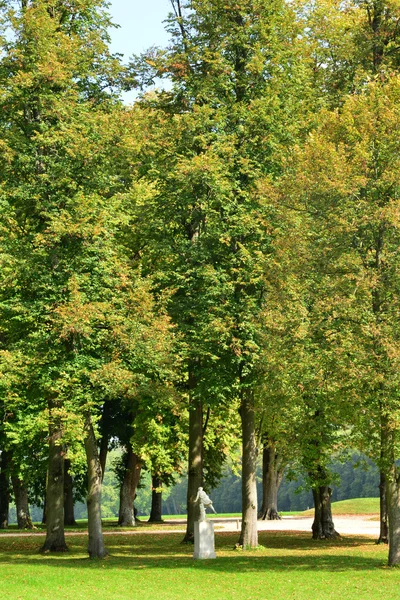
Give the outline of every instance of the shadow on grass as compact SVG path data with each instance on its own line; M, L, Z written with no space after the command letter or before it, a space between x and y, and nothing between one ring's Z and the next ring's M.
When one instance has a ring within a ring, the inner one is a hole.
M174 530L184 532L186 529L186 525L181 523L162 522L160 523L149 523L146 521L140 521L134 526L119 526L117 520L103 522L103 532L107 534L120 534L126 531L137 533L141 531L146 531L150 532L159 530L168 531ZM25 536L30 536L44 534L46 533L46 525L40 524L36 524L33 529L18 529L16 525L12 524L6 529L0 529L0 538L14 537L18 535ZM65 534L72 533L74 534L79 533L83 534L87 533L87 523L78 522L74 525L65 526ZM219 528L217 524L216 529Z
M120 535L107 539L107 546L110 556L105 560L90 560L86 554L87 538L82 536L71 540L69 554L41 556L37 552L37 540L27 539L0 540L0 564L28 565L33 568L41 566L62 568L114 570L119 569L130 571L149 569L185 569L192 568L203 571L234 573L273 571L277 572L292 571L302 572L319 570L330 572L368 571L384 566L385 552L378 550L373 541L359 537L355 537L331 541L314 541L306 534L263 532L260 536L260 543L265 547L254 551L233 550L238 535L230 533L222 533L217 536L217 560L194 561L192 557L193 547L180 544L182 534L143 536Z

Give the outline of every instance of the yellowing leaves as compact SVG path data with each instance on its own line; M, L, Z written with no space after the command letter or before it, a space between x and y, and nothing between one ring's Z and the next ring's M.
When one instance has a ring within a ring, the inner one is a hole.
M74 276L70 279L69 286L69 300L64 304L59 306L54 309L54 318L56 326L59 332L60 339L65 340L69 340L73 343L79 341L79 337L87 338L92 334L94 325L100 323L105 322L106 318L107 305L99 302L85 302L84 294L79 291L78 279Z

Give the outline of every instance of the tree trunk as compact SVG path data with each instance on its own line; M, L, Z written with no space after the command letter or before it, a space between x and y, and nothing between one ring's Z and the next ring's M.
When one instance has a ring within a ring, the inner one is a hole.
M46 496L45 496L43 505L42 520L42 524L46 524L47 520L47 507ZM47 488L47 485L46 486Z
M247 390L242 393L240 413L242 425L242 528L238 544L244 548L254 548L258 546L257 515L257 498L256 475L257 448L256 441L254 408L252 396Z
M73 485L73 479L70 473L70 461L65 459L64 474L64 525L72 526L76 525L74 514L74 508Z
M102 480L103 482L108 452L108 444L109 440L108 436L109 435L104 433L101 438L100 443L100 452L99 456L100 464L102 472Z
M152 501L150 517L148 522L158 523L162 522L162 492L156 489L161 488L162 484L161 480L158 476L154 475L152 477Z
M173 508L173 513L171 514L178 515L179 513L176 502L175 498L172 498Z
M111 409L112 403L109 401L105 401L103 405L102 412L99 429L101 434L100 443L100 463L102 471L102 481L104 477L108 452L108 447L110 436L110 429Z
M198 507L194 502L198 492L198 488L203 485L203 417L202 404L199 400L191 398L189 409L189 435L188 458L188 476L187 499L187 526L184 538L182 543L194 543L194 523L199 517Z
M280 520L277 505L278 490L282 479L283 473L279 463L280 462L275 450L275 446L272 444L265 443L263 447L263 463L262 472L263 476L262 485L262 490L263 494L262 499L262 506L258 516L259 519L266 520Z
M33 529L32 521L30 515L27 489L23 481L16 476L12 476L12 482L15 499L16 507L18 529Z
M102 475L98 450L90 415L86 416L86 423L85 448L87 461L88 481L87 506L88 514L88 551L90 558L103 558L108 554L104 544L101 516L101 499Z
M63 552L68 550L65 540L64 529L64 453L61 441L61 430L57 425L52 424L50 429L49 444L49 457L46 496L46 516L47 528L46 539L41 551L46 552Z
M312 527L312 534L313 539L323 539L340 537L339 533L335 530L332 516L331 503L331 498L332 490L327 486L318 486L312 489L314 501L314 521Z
M126 468L120 490L120 501L118 525L123 526L135 526L134 503L137 487L139 483L142 464L141 463L138 455L133 452L130 442L127 447L127 457Z
M8 526L9 504L9 487L8 464L8 453L3 450L0 456L0 529L6 529Z
M389 566L400 565L400 472L394 460L386 480L387 490L387 498L389 530L389 534L388 538L389 542L389 551L388 562Z
M386 490L387 486L386 481L386 477L385 473L381 469L380 474L380 482L379 486L380 498L380 531L379 538L377 542L379 544L384 543L388 544L388 518L387 495Z

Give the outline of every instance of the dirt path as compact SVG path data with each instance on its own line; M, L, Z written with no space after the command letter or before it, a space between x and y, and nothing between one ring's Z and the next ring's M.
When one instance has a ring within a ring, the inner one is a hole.
M342 535L358 535L379 536L379 521L370 520L371 515L351 515L347 516L338 516L333 518L336 531ZM269 530L280 531L306 531L311 532L313 517L294 517L288 516L283 517L281 521L258 521L258 527L259 531Z

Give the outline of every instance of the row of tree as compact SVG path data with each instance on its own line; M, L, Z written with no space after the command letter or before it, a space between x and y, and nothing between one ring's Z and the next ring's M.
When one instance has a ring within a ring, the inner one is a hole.
M187 475L180 476L171 487L161 483L156 487L149 471L142 470L134 504L136 519L142 521L152 515L151 522L162 522L163 516L174 515L185 515L187 506L186 496L187 486ZM355 452L346 462L335 460L329 467L335 479L331 498L332 502L356 498L379 498L379 469L370 459ZM225 468L216 488L210 491L217 514L238 513L242 511L240 490L241 482L240 474L228 464ZM102 487L101 508L102 518L118 519L119 515L121 482L118 477L120 450L112 452L106 466ZM301 511L309 509L313 504L312 494L301 474L296 480L289 479L285 474L277 494L277 511ZM76 520L87 519L87 508L84 500L85 490L84 478L75 476L73 480L73 493L70 492L69 479L67 473L67 484L64 490L64 524L69 525L76 525ZM43 519L43 507L30 505L29 510L32 521L40 523ZM262 471L260 463L257 468L257 492L259 504L263 497L262 480ZM15 503L11 503L9 511L9 523L17 523L17 517ZM40 496L44 499L45 492L44 484ZM31 489L29 495L34 500Z
M101 486L108 450L118 443L125 450L120 467L120 524L134 524L133 501L143 465L152 472L155 503L161 486L180 471L184 454L188 457L187 522L186 541L193 540L197 488L215 486L227 457L241 440L242 529L240 545L257 547L256 458L262 446L264 495L260 516L276 517L276 491L287 463L302 471L313 493L315 507L314 538L337 536L330 512L330 454L345 446L358 447L376 461L381 472L382 540L389 537L389 565L400 563L400 476L397 465L399 432L399 239L400 9L397 0L286 2L282 0L171 0L172 13L166 23L172 39L167 49L154 48L124 66L108 50L110 20L102 0L4 0L0 4L0 256L0 344L1 427L0 508L4 525L11 479L17 504L27 513L27 489L39 495L46 480L46 551L64 550L64 483L86 472L90 556L105 556L100 513ZM122 106L120 92L135 87L143 92L132 107ZM160 78L168 79L167 89L147 91Z

